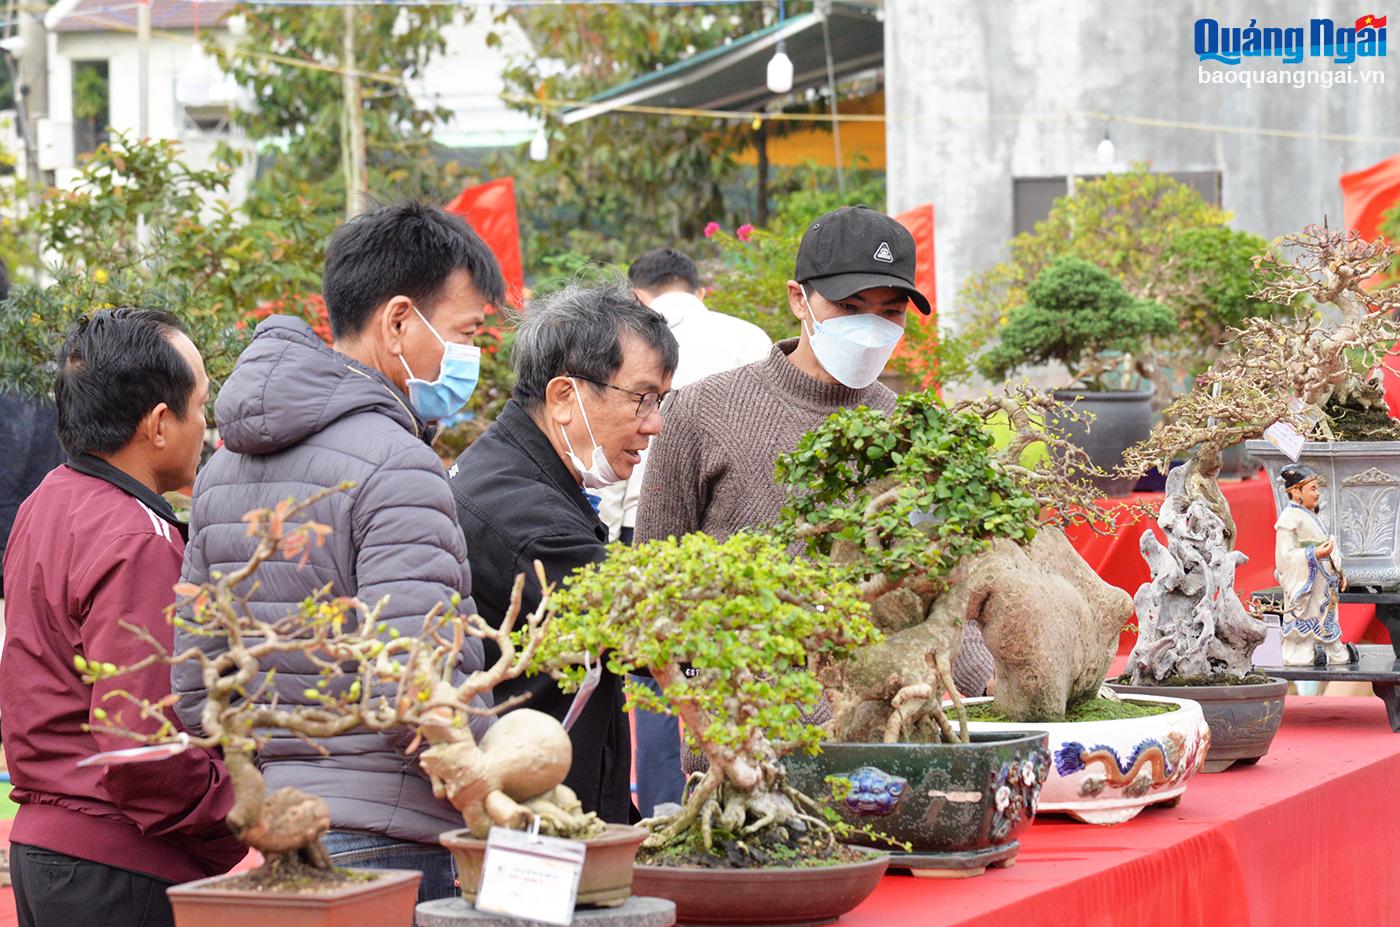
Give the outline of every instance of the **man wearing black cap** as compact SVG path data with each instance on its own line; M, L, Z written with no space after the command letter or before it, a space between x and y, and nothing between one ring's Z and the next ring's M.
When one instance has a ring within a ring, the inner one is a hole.
M1290 501L1280 514L1275 526L1276 536L1275 571L1285 596L1282 630L1283 661L1287 665L1322 666L1358 662L1358 652L1355 645L1342 641L1338 613L1339 593L1346 590L1346 580L1341 568L1336 541L1318 515L1321 499L1321 476L1304 464L1290 464L1281 468L1279 480Z
M704 379L679 391L667 413L666 426L652 445L635 528L635 542L702 531L722 540L743 529L772 523L779 515L787 495L773 480L776 457L795 448L800 438L841 408L864 406L888 412L894 408L895 394L876 380L903 334L908 302L927 315L930 302L915 286L915 244L909 232L892 218L862 206L838 208L812 223L799 245L794 278L787 282L787 305L802 325L801 337L778 342L767 359ZM991 676L991 657L971 624L954 675L962 693L980 696Z

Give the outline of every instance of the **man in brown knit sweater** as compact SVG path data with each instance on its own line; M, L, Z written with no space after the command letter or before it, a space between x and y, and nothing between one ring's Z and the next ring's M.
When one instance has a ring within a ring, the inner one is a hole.
M723 539L743 529L775 522L786 499L786 490L774 481L775 458L794 449L799 439L841 408L865 406L888 412L894 408L895 394L876 380L902 334L908 302L927 315L931 306L914 285L915 245L911 235L895 220L862 206L844 207L821 217L806 231L798 251L794 279L787 282L787 304L802 326L801 337L778 342L767 359L704 379L679 391L667 412L666 426L651 449L635 529L635 543L699 531ZM966 695L982 695L992 674L992 661L975 626L970 623L953 674L958 688Z

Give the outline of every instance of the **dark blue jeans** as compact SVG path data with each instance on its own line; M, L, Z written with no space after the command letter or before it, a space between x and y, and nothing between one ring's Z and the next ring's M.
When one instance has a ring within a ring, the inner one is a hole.
M680 803L686 778L681 770L679 722L674 716L635 710L635 725L636 803L643 817L651 817L657 804L667 802ZM655 681L646 677L630 677L635 681L659 693L659 687Z
M457 895L455 867L450 852L441 846L402 841L382 835L348 831L332 830L321 839L334 865L353 868L418 870L424 873L418 888L418 902L451 898Z

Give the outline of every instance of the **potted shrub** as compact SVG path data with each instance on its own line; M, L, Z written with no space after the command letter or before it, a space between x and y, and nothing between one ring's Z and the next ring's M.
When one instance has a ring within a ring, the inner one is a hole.
M1140 633L1119 690L1184 694L1202 702L1213 730L1208 770L1255 762L1264 755L1281 719L1285 682L1251 674L1253 650L1264 637L1264 624L1247 614L1233 590L1233 574L1244 555L1233 551L1235 524L1218 483L1223 449L1245 439L1249 451L1268 465L1279 511L1288 504L1276 476L1288 458L1271 443L1259 440L1275 424L1305 436L1316 431L1334 437L1332 421L1345 417L1344 406L1330 400L1364 393L1364 379L1400 333L1390 313L1400 302L1393 291L1364 292L1360 285L1389 262L1389 246L1363 242L1356 236L1314 226L1281 240L1287 255L1262 254L1255 262L1269 271L1258 297L1293 306L1301 296L1331 302L1341 319L1327 322L1310 310L1291 319L1250 318L1234 336L1226 350L1187 393L1166 410L1165 421L1125 455L1124 473L1137 473L1194 450L1188 465L1169 474L1168 491L1158 521L1169 542L1165 548L1147 531L1140 542L1154 577L1136 595ZM1324 473L1324 520L1339 512L1344 566L1353 582L1400 583L1400 549L1372 550L1364 530L1348 532L1349 525L1372 522L1387 487L1400 482L1400 455L1389 465L1383 455L1400 443L1304 443L1301 460Z
M416 871L334 869L319 839L330 828L329 812L321 799L291 787L267 795L255 758L264 731L278 727L315 740L361 728L383 731L407 726L430 745L419 757L436 790L462 812L470 831L483 834L492 825L523 828L538 818L541 831L565 836L622 836L624 863L620 882L616 864L596 891L618 903L628 896L632 854L645 834L633 827L612 835L561 784L571 761L571 746L562 726L552 716L520 708L491 728L478 745L466 721L483 710L472 699L525 670L542 635L548 588L539 608L513 633L523 577L517 579L516 605L497 630L478 617L457 615L451 608L433 610L418 637L384 637L377 610L352 599L311 596L299 612L275 621L258 621L247 613L238 590L261 565L277 555L295 559L312 543L320 544L331 533L319 523L292 524L326 493L248 514L249 531L261 539L247 564L200 587L185 583L175 589L199 633L226 638L229 647L214 658L196 649L166 653L152 638L153 654L139 666L188 662L200 663L209 693L202 715L204 733L198 737L177 731L168 721L154 735L133 734L121 722L121 712L114 707L106 729L149 744L162 744L174 751L189 745L221 748L235 789L235 802L226 820L236 834L265 858L259 869L243 874L209 878L169 889L178 924L411 924L419 877ZM321 671L315 688L305 693L318 703L289 709L262 695L274 685L271 671L262 671L260 661L270 653L301 652ZM468 637L491 638L501 650L499 660L455 686L448 682ZM130 670L86 660L79 666L89 680ZM165 707L138 702L121 692L146 717Z
M902 397L891 417L864 410L843 410L806 438L779 465L779 477L797 490L785 515L787 530L807 540L809 553L859 585L887 639L842 665L821 668L835 711L829 742L811 775L849 780L855 788L897 775L884 767L848 769L857 758L874 756L865 743L898 744L924 764L926 778L908 788L913 835L883 820L880 827L894 837L917 841L926 859L897 860L945 871L972 870L1009 859L1015 852L1014 834L1037 808L1069 811L1086 820L1126 819L1149 802L1175 799L1185 787L1204 728L1195 705L1174 702L1170 715L1096 698L1129 608L1126 594L1099 579L1056 528L1041 520L1096 517L1086 488L1069 476L1078 452L1043 422L1056 403L1050 397L1024 390L947 410L932 391ZM950 665L968 622L977 624L996 665L994 707L1001 724L971 721L951 681ZM1144 742L1158 743L1159 774L1140 781L1139 770L1110 789L1105 781L1081 791L1094 774L1074 767L1084 742L1127 751ZM1016 434L999 454L982 422L995 413L1008 415ZM1032 470L1021 463L1028 446L1039 441L1049 445L1045 466ZM872 801L847 807L854 813L890 813ZM1067 717L1106 715L1088 726L1065 723ZM971 763L971 746L992 754L983 764ZM997 754L1009 745L1020 751L1014 762ZM1053 770L1054 774L1038 796L1035 787Z
M813 565L791 559L780 544L763 535L740 534L721 542L700 533L631 547L615 547L606 561L579 569L552 599L550 634L535 657L539 666L552 669L566 686L579 684L585 654L605 653L609 670L621 674L645 670L659 684L661 696L628 684L632 704L677 715L709 768L690 777L681 808L642 823L650 832L639 853L634 882L637 892L675 900L678 920L687 923L804 923L834 919L872 892L889 862L887 853L844 847L821 805L788 784L783 757L816 746L820 731L802 721L801 708L820 698L820 685L806 669L810 652L837 660L879 639L855 590Z
M1077 257L1064 256L1051 263L1027 286L1025 303L1012 309L998 333L998 342L977 360L978 369L991 380L1003 380L1018 369L1057 361L1069 371L1069 387L1055 392L1055 397L1092 417L1093 424L1085 428L1067 422L1066 432L1085 449L1095 466L1113 472L1122 462L1122 450L1146 436L1151 426L1151 389L1131 389L1136 377L1134 358L1146 349L1149 338L1173 335L1176 329L1173 313L1156 302L1135 298L1111 274ZM1090 476L1105 493L1118 496L1132 490L1132 480L1116 475Z

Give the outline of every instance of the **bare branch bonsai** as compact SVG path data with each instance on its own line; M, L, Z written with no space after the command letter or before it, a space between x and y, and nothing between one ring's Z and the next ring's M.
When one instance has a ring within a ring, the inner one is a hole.
M539 814L543 830L575 836L602 829L594 816L583 814L575 796L561 784L571 762L570 740L556 719L524 708L497 723L477 744L468 719L514 707L508 703L486 710L473 701L526 669L540 643L551 589L545 585L540 605L515 632L524 577L517 577L512 606L498 629L476 616L457 615L454 602L427 615L419 637L398 636L376 620L383 603L370 607L351 598L326 598L326 589L308 598L297 612L271 622L252 618L248 609L246 585L260 565L276 557L301 558L310 543L323 544L331 529L315 522L293 523L332 488L299 503L289 501L244 516L258 545L245 565L204 585L182 584L175 591L194 616L173 619L199 635L223 638L226 648L212 656L195 647L172 654L139 628L126 626L151 644L153 654L131 668L83 660L78 667L90 681L153 664L198 663L207 694L198 736L178 731L164 713L174 696L152 705L119 690L111 694L161 725L153 734L135 734L123 726L120 710L108 711L106 731L148 743L183 743L221 749L236 792L227 820L233 832L267 859L256 877L265 886L338 878L319 839L331 826L324 800L291 787L268 794L254 757L268 729L286 730L310 742L359 729L378 731L410 728L431 745L420 757L438 795L452 802L474 833L482 837L492 824L521 828ZM263 669L267 657L300 654L321 678L302 694L315 704L281 707L276 694L275 671ZM472 637L492 640L501 652L495 664L454 683L462 648Z

